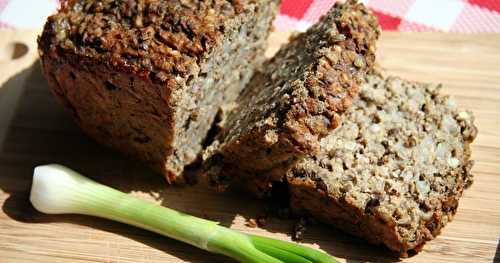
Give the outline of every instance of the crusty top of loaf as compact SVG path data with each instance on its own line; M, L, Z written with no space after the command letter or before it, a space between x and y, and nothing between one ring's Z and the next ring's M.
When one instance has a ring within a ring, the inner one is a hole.
M87 58L92 58L100 63L106 63L158 81L164 81L178 77L182 78L200 71L199 65L205 59L209 52L221 39L227 30L232 30L238 23L235 19L247 9L254 8L260 3L267 4L268 1L246 0L237 0L233 1L221 0L204 1L198 0L132 0L128 1L108 0L62 0L59 12L48 19L42 35L39 40L40 52L54 52L75 54Z
M317 190L326 193L337 201L346 203L362 213L373 214L389 225L395 226L402 239L409 243L409 248L418 244L416 235L420 232L439 230L439 224L445 224L448 219L446 214L456 208L456 204L463 188L470 184L472 179L470 172L471 165L469 144L476 138L477 130L473 123L474 118L470 112L458 110L454 100L439 93L441 85L415 83L395 78L383 79L377 76L371 76L366 84L361 87L360 96L346 113L342 125L321 141L321 152L317 155L305 158L294 167L289 175L289 181L301 184L313 182ZM437 217L438 225L426 225L433 221Z
M220 135L225 142L233 140L253 129L266 130L266 141L272 144L279 140L288 141L295 147L297 152L308 153L318 148L319 139L338 126L340 119L339 115L350 106L352 97L358 93L358 82L373 65L375 58L375 43L379 35L378 20L365 6L355 1L348 1L342 4L338 3L324 16L306 32L293 36L288 44L282 47L274 57L265 64L261 72L256 74L239 98L239 109L228 116L226 131Z
M375 45L380 33L378 21L374 15L362 4L355 1L348 1L343 4L337 3L331 11L323 17L321 22L312 27L304 34L298 36L293 40L287 49L282 49L275 58L282 61L272 64L281 66L270 70L273 72L281 72L293 75L293 70L303 71L303 75L298 77L291 85L295 87L281 98L282 110L285 114L283 122L285 129L289 130L292 139L299 147L314 149L316 140L325 136L340 124L340 115L351 105L352 97L357 95L359 82L373 66L375 59ZM313 60L314 62L300 69L290 69L287 61L294 59Z

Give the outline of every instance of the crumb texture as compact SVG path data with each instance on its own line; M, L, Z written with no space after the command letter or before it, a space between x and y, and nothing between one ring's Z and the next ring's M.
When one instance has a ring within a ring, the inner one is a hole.
M478 131L473 124L473 115L467 111L459 111L454 100L440 94L441 85L414 83L395 78L383 79L377 76L370 76L362 87L358 98L346 113L342 125L322 140L320 153L303 159L289 172L288 179L292 196L292 208L299 212L308 212L351 233L362 236L375 243L384 243L390 248L404 254L409 250L418 250L428 240L433 238L455 213L462 190L472 183L470 152L469 145L474 139Z
M340 116L351 104L352 98L358 93L358 83L373 65L375 57L375 43L379 35L378 22L366 7L353 1L342 4L336 4L331 10L306 32L292 37L289 43L282 47L274 57L265 63L261 71L257 72L237 100L239 107L228 115L223 130L217 138L219 145L213 147L218 165L222 162L223 169L213 172L217 183L232 177L250 177L260 175L256 182L264 188L268 187L267 175L273 174L269 178L283 177L283 169L300 156L316 151L319 147L319 140L340 124Z

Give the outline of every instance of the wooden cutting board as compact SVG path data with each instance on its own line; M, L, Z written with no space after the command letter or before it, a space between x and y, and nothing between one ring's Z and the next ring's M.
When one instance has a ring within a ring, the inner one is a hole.
M268 218L263 228L251 228L245 225L246 220L265 214L266 206L264 202L234 193L216 194L204 185L192 187L166 187L162 178L154 175L140 165L98 145L83 135L50 94L40 73L35 46L35 32L4 31L0 31L0 182L0 262L16 263L25 262L170 262L232 262L225 257L209 254L184 244L128 226L104 220L81 216L50 216L36 212L29 203L28 199L33 167L38 164L53 163L65 164L99 181L133 194L145 197L167 206L192 214L219 221L224 225L243 231L289 240L294 221ZM427 245L422 253L403 261L413 262L500 262L498 239L500 235L500 35L458 35L431 33L421 34L384 33L379 45L381 65L390 73L414 80L430 82L441 82L445 84L444 92L455 95L461 107L474 111L480 132L473 146L475 183L465 193L454 221L445 228L441 236ZM376 247L324 225L313 225L305 232L304 243L324 250L346 262L386 262L399 261L382 247ZM288 38L286 33L274 33L269 54Z

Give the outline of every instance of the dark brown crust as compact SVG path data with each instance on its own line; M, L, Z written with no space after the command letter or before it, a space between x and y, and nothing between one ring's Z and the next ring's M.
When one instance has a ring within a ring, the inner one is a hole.
M317 60L312 66L311 71L306 73L303 83L309 95L304 97L300 94L294 94L295 88L288 93L289 97L284 106L285 116L283 126L287 139L302 151L307 152L318 149L318 140L340 124L340 115L350 107L352 99L358 92L359 82L367 71L371 69L375 60L375 44L379 36L378 22L364 6L353 1L349 1L345 4L336 3L334 7L336 11L324 17L322 23L331 29L326 31L324 27L311 27L310 32L293 37L289 48L296 49L303 48L308 51L315 47ZM275 57L286 56L289 50L282 48ZM326 49L321 50L317 41L327 41ZM319 35L323 34L319 39L306 37L306 34ZM314 117L320 117L326 121L317 121ZM344 36L345 40L339 41L339 36ZM309 135L313 137L312 142L308 137ZM326 106L326 110L321 109Z
M119 1L104 0L92 1L64 0L59 12L49 18L38 41L43 72L55 96L72 112L82 129L97 141L141 160L166 177L169 182L182 182L182 168L196 159L196 153L183 157L176 163L170 162L177 153L176 142L186 122L178 117L180 112L190 111L189 118L196 119L197 108L193 109L182 103L186 101L184 97L196 97L195 104L203 100L205 95L195 93L201 88L192 86L210 77L213 83L208 94L219 94L213 104L225 102L234 98L244 86L255 67L259 65L265 49L265 41L270 29L270 22L277 9L277 0L261 1L248 0L234 1L217 0L213 1L161 1L157 0ZM224 44L229 42L230 52L236 52L247 63L220 63L220 53L226 51ZM208 131L217 106L204 116L204 122L199 129ZM238 77L228 76L222 70L212 70L208 68L214 60L218 63L213 67L231 67L231 74ZM200 134L194 141L199 144L193 151L199 150L205 134ZM240 30L246 30L243 39L240 35ZM243 52L240 48L243 43L247 49Z
M319 147L319 140L339 125L342 113L350 106L352 98L357 94L359 81L373 66L375 58L375 43L379 35L378 22L365 6L354 1L349 1L344 4L337 3L320 21L306 32L293 37L253 78L238 100L239 108L229 115L226 126L216 140L221 144L212 146L212 157L207 161L212 182L223 188L234 176L236 184L244 185L259 196L268 191L270 181L282 179L286 168L297 159L304 155L317 151ZM247 184L247 181L259 183L253 185Z
M52 92L65 107L70 110L74 118L85 132L100 143L119 149L128 155L141 160L158 172L166 175L168 180L175 181L175 174L165 173L164 158L172 153L171 143L173 134L174 125L173 105L169 104L170 89L130 73L123 73L119 74L115 71L110 71L108 67L97 64L92 60L68 55L63 58L58 59L42 57L41 61L44 74L48 82ZM109 86L103 85L101 80L106 80ZM122 111L115 111L118 106L122 107ZM140 98L148 98L147 102ZM80 87L75 89L67 87Z
M51 52L58 51L66 54L71 53L85 57L89 57L115 68L160 82L165 82L178 76L185 77L196 73L199 65L205 60L208 53L221 42L230 21L258 2L252 0L242 1L229 1L219 0L207 2L194 0L186 1L161 1L155 0L133 1L101 1L62 0L59 12L53 16L49 17L39 42L41 52Z
M469 161L467 165L461 169L460 174L457 178L455 189L450 189L451 194L448 199L442 200L430 220L421 223L420 227L416 232L416 239L411 242L402 238L397 229L395 222L387 219L386 215L375 213L371 213L360 209L348 200L338 200L330 196L325 191L317 190L322 187L312 180L289 179L288 182L291 196L290 205L294 213L298 215L312 215L316 218L343 231L362 238L375 245L384 245L398 253L400 257L406 257L410 254L420 252L427 241L434 239L445 225L442 220L446 216L446 222L451 221L456 213L461 196L464 188L472 182L470 179L472 176L470 172L473 162Z

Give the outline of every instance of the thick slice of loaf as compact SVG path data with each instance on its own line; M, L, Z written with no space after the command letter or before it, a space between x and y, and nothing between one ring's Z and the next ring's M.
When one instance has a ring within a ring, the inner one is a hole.
M342 125L322 140L320 153L303 159L288 172L287 178L291 199L291 208L296 212L310 214L349 233L362 237L375 244L384 244L391 249L404 255L410 250L419 251L426 241L433 239L445 224L451 220L456 211L463 189L472 183L470 152L469 144L473 141L477 133L471 112L457 110L457 104L448 97L440 94L440 85L425 84L405 81L397 78L384 79L377 76L370 76L362 87L359 99L355 100L352 107L344 114Z
M270 27L277 10L278 0L203 1L199 0L175 1L146 0L136 1L98 0L94 1L74 0L64 0L58 14L49 17L39 41L39 51L44 73L54 93L73 114L83 130L98 141L144 161L157 171L165 175L170 182L179 179L184 167L195 160L220 105L234 100L253 74L254 68L261 63Z
M281 48L275 56L264 64L263 69L255 74L248 86L237 99L238 107L230 112L224 122L224 126L205 156L211 181L222 188L234 182L244 186L260 196L269 190L269 182L282 177L286 168L297 159L319 149L319 140L340 124L340 115L351 105L352 97L358 93L358 82L373 65L375 57L375 43L379 35L378 22L366 7L353 1L343 4L337 3L331 10L306 32L293 37L290 42Z

